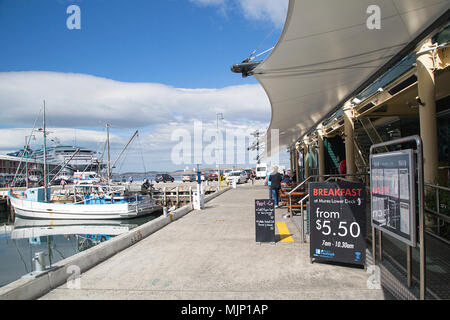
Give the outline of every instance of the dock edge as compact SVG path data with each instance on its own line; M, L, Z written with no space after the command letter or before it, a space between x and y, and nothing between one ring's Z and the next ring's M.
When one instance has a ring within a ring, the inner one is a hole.
M52 266L52 270L34 279L27 279L21 278L5 286L0 288L0 300L27 300L38 299L52 290L64 284L72 275L69 271L71 266L77 266L80 271L80 275L104 261L144 239L173 222L181 218L193 210L192 204L188 204L174 211L167 216L162 216L114 238L89 249L62 260ZM205 196L205 203L210 201L231 189L231 187L227 188Z

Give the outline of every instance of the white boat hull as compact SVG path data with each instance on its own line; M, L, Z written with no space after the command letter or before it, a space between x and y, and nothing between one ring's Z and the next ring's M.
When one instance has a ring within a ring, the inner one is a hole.
M16 215L22 217L36 219L81 219L85 220L120 219L129 219L150 214L162 208L154 204L154 200L143 200L136 203L124 203L91 205L79 204L63 204L39 202L16 198L10 195L10 201Z

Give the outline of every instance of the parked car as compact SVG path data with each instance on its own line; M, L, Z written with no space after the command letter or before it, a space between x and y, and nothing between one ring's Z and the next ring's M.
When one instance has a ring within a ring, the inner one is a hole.
M246 169L244 170L247 174L247 178L249 179L252 179L254 173L252 169Z
M237 184L242 183L246 183L247 181L248 180L246 171L231 171L226 178L227 183L233 183L233 181L236 181Z
M173 182L176 180L173 177L168 174L159 174L155 176L155 182L157 183L162 182L164 183L169 182Z
M73 183L80 185L95 185L100 183L101 181L101 177L95 172L75 172L73 175Z
M183 183L184 182L195 182L196 180L196 175L192 174L187 174L189 175L183 175L181 179Z
M230 174L229 173L233 171L234 170L227 169L225 171L224 169L223 176L226 181L226 177Z
M64 180L65 180L67 186L67 184L73 184L73 180L68 178L63 178L59 177L55 179L51 182L52 187L53 186L57 186L61 185L61 181Z
M208 172L207 179L209 181L217 181L218 179L218 173L216 172L210 172L209 174Z

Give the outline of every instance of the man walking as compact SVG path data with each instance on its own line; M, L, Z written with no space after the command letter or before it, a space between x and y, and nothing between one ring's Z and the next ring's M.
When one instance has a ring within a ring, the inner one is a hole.
M279 208L278 201L279 196L279 192L281 188L281 182L283 178L281 174L278 171L278 166L274 166L273 168L273 172L270 174L269 178L271 194L275 204L275 208Z

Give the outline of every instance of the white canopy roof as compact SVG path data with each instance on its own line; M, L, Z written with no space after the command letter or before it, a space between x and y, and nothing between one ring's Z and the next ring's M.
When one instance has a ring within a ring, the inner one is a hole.
M285 26L278 43L270 55L254 71L255 76L265 89L271 103L272 111L271 123L267 133L267 155L270 156L271 129L278 129L280 136L280 148L289 146L331 111L342 103L366 81L415 40L450 8L450 0L322 0L318 1L304 0L290 0ZM381 10L381 29L368 29L367 22L373 12L367 13L370 5L377 5Z

